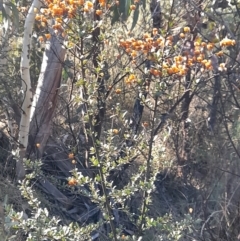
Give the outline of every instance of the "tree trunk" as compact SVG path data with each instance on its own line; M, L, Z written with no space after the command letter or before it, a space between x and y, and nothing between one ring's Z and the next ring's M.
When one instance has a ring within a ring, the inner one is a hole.
M29 141L28 152L31 153L33 149L38 143L38 157L42 156L44 148L48 140L52 127L52 120L55 110L57 102L58 90L60 86L61 80L63 62L65 57L66 49L62 45L60 41L56 36L52 36L50 42L47 44L43 59L42 65L35 96L34 95L33 106L31 116L30 134Z
M29 10L26 18L24 27L23 46L22 51L20 68L22 81L22 89L24 94L21 112L21 117L19 129L19 154L20 156L16 166L17 178L20 179L24 177L25 173L23 162L23 158L25 157L26 151L28 144L28 139L30 123L30 116L33 98L31 83L30 72L30 63L31 41L32 33L36 14L34 10L35 8L40 9L42 3L38 0L34 0Z

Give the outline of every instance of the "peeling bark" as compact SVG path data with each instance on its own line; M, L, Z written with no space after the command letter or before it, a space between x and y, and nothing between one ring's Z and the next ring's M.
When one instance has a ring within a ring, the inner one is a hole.
M44 148L48 140L52 127L52 119L57 102L58 90L60 86L61 80L62 71L63 63L65 57L66 49L62 45L59 39L56 38L56 36L52 36L51 41L47 44L42 63L41 70L36 91L33 102L32 108L31 119L29 143L28 152L32 151L37 142L40 146L38 149L38 157L42 156Z

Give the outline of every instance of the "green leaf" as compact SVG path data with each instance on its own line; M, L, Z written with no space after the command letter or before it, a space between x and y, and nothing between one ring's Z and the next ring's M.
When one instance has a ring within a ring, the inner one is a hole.
M146 9L146 0L142 0L143 8Z
M131 32L133 30L137 23L139 16L139 4L137 4L136 9L134 11L133 20L131 28Z
M111 23L112 25L118 21L119 21L120 17L121 17L123 21L126 21L130 14L130 10L131 0L120 0L119 2L119 6L115 5L113 8L113 15Z
M8 31L9 23L10 19L9 21L10 17L7 12L5 8L4 7L3 5L1 11L2 9L2 16L3 26L4 32L7 31Z
M130 10L131 0L121 0L119 6L121 16L122 14L123 21L126 21L130 14Z
M19 20L20 22L19 17L19 12L16 6L16 5L11 2L8 3L8 4L12 12L12 17L13 25L15 29L15 32L17 32L19 27Z
M2 18L4 19L8 19L8 16L6 12L4 7L2 7L1 11L2 9Z
M118 6L115 5L113 8L113 16L111 22L112 25L118 21L119 21L119 19L120 15Z

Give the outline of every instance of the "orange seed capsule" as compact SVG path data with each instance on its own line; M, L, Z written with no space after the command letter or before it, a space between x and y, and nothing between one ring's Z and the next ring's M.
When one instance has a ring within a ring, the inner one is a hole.
M117 135L119 132L119 130L118 129L114 129L112 130L113 134Z
M190 27L184 27L183 29L184 33L189 33L190 31Z
M88 8L92 8L93 7L93 3L89 1L86 2Z
M100 16L101 14L102 16L102 10L96 10L96 15Z
M173 41L173 36L171 35L167 37L167 40L172 41Z
M50 40L49 39L51 38L51 34L45 34L46 39Z
M44 37L43 36L39 36L38 40L41 42L45 41L44 40Z
M185 34L184 33L180 33L179 37L180 35L180 38L185 38Z
M136 5L131 5L130 8L132 11L136 9Z
M122 90L121 92L121 89L116 89L115 92L117 94L121 94Z
M206 47L207 47L208 50L212 50L214 47L215 46L211 43L208 43Z
M149 126L148 122L144 121L146 122L143 122L143 125L145 128Z
M74 154L73 153L69 153L68 157L69 159L73 159L74 158Z
M68 181L68 185L71 186L75 186L77 184L77 180L76 179L72 177L72 179L71 177Z

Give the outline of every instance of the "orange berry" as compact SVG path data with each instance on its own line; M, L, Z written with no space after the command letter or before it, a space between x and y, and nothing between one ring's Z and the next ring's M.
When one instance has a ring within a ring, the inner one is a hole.
M125 235L122 235L121 238L122 239L124 240L126 237Z
M100 16L101 14L102 16L102 10L96 10L96 15Z
M35 18L35 20L40 21L42 17L41 16L37 14Z
M46 27L46 23L45 22L41 22L41 26L44 27Z
M101 7L105 7L106 3L104 2L99 2L99 3Z
M39 36L38 40L41 42L45 41L44 40L44 37L43 36Z
M203 60L202 56L198 56L197 59L198 62L201 62Z
M130 80L134 80L136 78L134 74L130 74L129 78Z
M136 9L136 5L131 5L130 8L132 11Z
M84 0L78 0L78 4L81 6L85 5L84 4Z
M88 7L84 7L83 11L85 12L89 12L89 8Z
M62 23L63 20L60 18L56 18L55 20L57 21L55 22Z
M68 156L69 159L74 159L74 154L73 153L69 153Z
M165 70L166 69L169 67L167 63L165 62L163 62L162 66Z
M211 61L210 60L205 63L205 67L208 69L211 69L212 65Z
M125 83L129 85L133 82L129 79L128 79L124 81L126 82Z
M127 48L126 51L127 53L131 53L132 50L129 48Z
M154 68L150 68L149 72L152 74L154 74Z
M72 177L72 179L71 177L68 181L68 185L71 186L75 186L77 184L77 180L76 179Z
M196 55L200 55L201 51L199 49L195 49L197 50L194 50L194 54Z
M180 33L179 37L180 35L180 38L185 38L185 34L184 33Z
M49 39L51 38L51 34L45 34L46 39L50 40Z
M220 42L220 46L222 47L229 46L233 46L237 43L236 42L235 40L232 40L225 38Z
M225 63L220 63L218 70L221 71L227 70L226 66L225 68Z
M168 74L170 75L174 73L175 72L171 69L173 68L168 68L167 71Z
M161 72L159 70L155 69L154 69L153 73L154 77L155 75L156 77L161 75Z
M147 33L146 32L143 36L144 39L145 37L145 39L150 37L151 36Z
M40 147L40 143L36 143L36 147L39 148Z
M137 55L137 53L134 49L131 54L131 55L134 59Z
M201 64L205 65L208 61L207 59L203 59L201 62Z
M236 41L235 40L231 40L231 44L233 47L236 43Z
M87 1L86 4L88 8L92 8L93 7L93 3L89 1Z
M189 33L190 31L190 27L184 27L183 29L184 33Z
M117 94L121 94L122 90L120 89L116 89L115 92Z
M220 51L215 54L219 57L224 55L223 51Z
M117 129L113 129L112 132L113 134L117 135L119 132L119 130Z
M200 46L200 43L196 41L194 43L195 48L196 47Z
M163 41L161 40L163 39L159 38L155 41L159 44Z
M214 48L214 44L212 43L208 43L207 46L206 46L208 50L212 50Z
M146 122L143 122L143 125L145 128L149 126L148 122L144 121Z
M152 32L154 36L158 34L158 29L157 28L153 28Z

